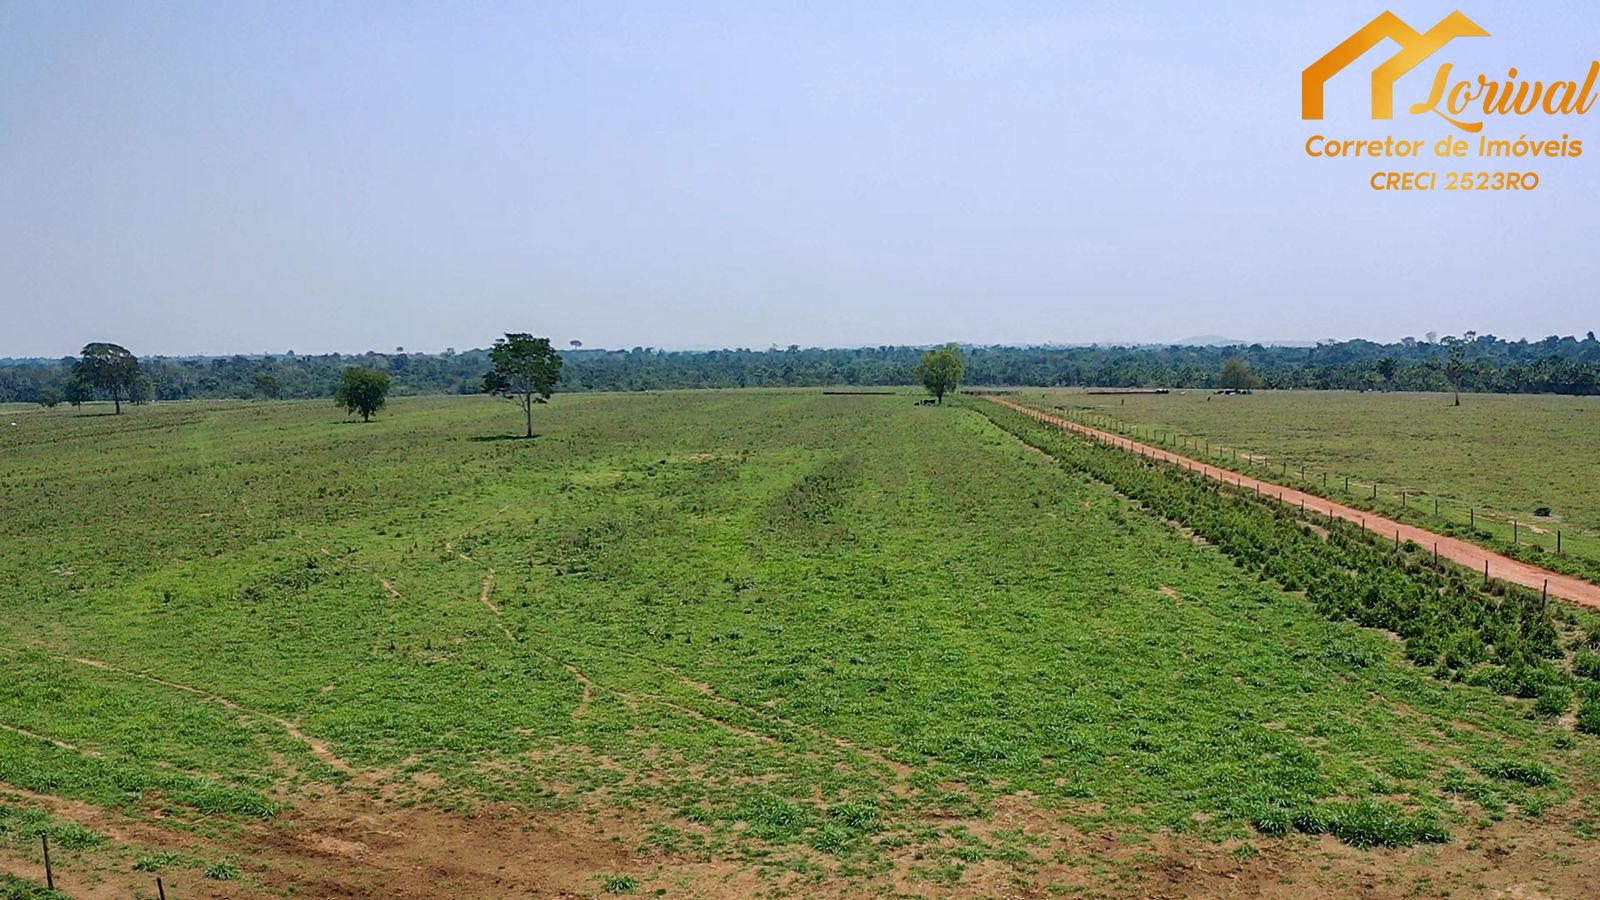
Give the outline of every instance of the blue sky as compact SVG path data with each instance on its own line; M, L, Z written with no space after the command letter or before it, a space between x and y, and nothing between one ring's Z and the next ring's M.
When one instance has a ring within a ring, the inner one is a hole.
M1477 332L1534 337L1600 327L1594 293L1600 116L1490 123L1492 134L1593 139L1589 156L1515 165L1541 173L1541 189L1527 195L1383 195L1366 188L1370 162L1305 158L1307 135L1444 137L1449 126L1403 112L1427 91L1433 60L1400 82L1394 124L1367 118L1367 71L1396 48L1385 44L1329 85L1327 121L1299 121L1299 71L1386 7L1422 30L1459 6L1493 36L1459 40L1440 53L1463 73L1579 79L1600 50L1600 7L1583 3L668 3L151 3L0 0L0 355L68 354L89 340L116 340L143 354L482 347L501 331L525 330L595 346L696 347L971 342L1167 341L1204 333L1259 340Z

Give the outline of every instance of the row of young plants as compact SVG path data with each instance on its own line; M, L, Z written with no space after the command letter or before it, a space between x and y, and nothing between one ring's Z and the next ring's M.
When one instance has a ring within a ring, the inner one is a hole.
M1483 685L1506 695L1534 699L1537 712L1552 717L1567 713L1579 696L1578 730L1600 733L1600 621L1563 605L1549 603L1536 593L1433 560L1431 553L1411 542L1398 547L1356 524L1301 511L1174 466L1067 433L1027 414L980 400L975 407L996 424L1063 463L1108 484L1155 513L1193 530L1246 568L1293 591L1302 591L1323 615L1393 632L1403 639L1406 658L1441 678Z
M1561 552L1535 542L1532 527L1523 522L1521 541L1507 535L1508 526L1503 521L1499 532L1471 521L1461 522L1444 515L1431 515L1420 492L1410 492L1417 505L1395 500L1392 494L1369 496L1361 491L1339 490L1339 482L1305 476L1304 471L1285 465L1279 471L1269 465L1267 477L1301 491L1345 505L1374 512L1392 519L1471 542L1502 555L1600 585L1600 560L1569 551ZM1260 463L1252 467L1252 461L1262 459L1249 453L1228 458L1221 445L1215 445L1220 455L1200 454L1200 446L1180 449L1167 441L1148 437L1156 430L1148 428L1142 437L1137 427L1116 419L1108 418L1104 421L1079 422L1090 427L1118 432L1136 439L1166 445L1179 452L1192 452L1212 466L1254 476L1263 469ZM1075 420L1083 418L1081 411L1057 406L1055 413ZM1488 511L1480 507L1478 522L1487 522Z

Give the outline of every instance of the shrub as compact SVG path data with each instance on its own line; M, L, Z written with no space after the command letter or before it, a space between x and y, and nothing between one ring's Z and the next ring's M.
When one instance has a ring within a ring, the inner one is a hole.
M1600 679L1600 653L1585 649L1576 653L1572 662L1572 670L1575 675L1591 679Z
M1425 811L1412 816L1397 805L1367 800L1352 803L1328 805L1315 810L1317 822L1326 832L1355 847L1404 846L1419 843L1441 843L1449 840L1449 834L1433 814Z
M1563 686L1558 685L1549 687L1539 695L1535 702L1535 711L1540 715L1548 717L1557 717L1565 714L1571 705L1572 697L1572 690Z
M133 867L136 871L151 872L157 872L185 865L187 859L180 854L168 851L163 851L151 854L143 854L136 858Z
M1577 715L1575 725L1578 731L1593 734L1600 734L1600 692L1590 691L1585 694Z
M1537 763L1529 763L1499 760L1478 767L1480 771L1489 777L1516 782L1532 787L1545 787L1554 783L1554 774L1546 767Z

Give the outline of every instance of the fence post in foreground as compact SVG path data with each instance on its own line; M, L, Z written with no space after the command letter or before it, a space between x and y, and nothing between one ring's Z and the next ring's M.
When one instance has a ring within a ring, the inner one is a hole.
M1350 477L1347 475L1345 479L1345 491L1348 495L1350 488Z
M1475 529L1475 508L1469 508L1469 527Z
M164 890L164 886L161 878L158 876L156 880L158 891L158 900L166 900Z
M1486 558L1484 565L1484 582L1486 586L1489 582L1489 562Z
M1562 533L1559 529L1557 532L1557 546L1556 551L1558 555L1562 553Z
M54 890L53 874L49 852L48 835L41 833L40 835L43 853L43 859L46 877L46 887L50 890Z
M1513 544L1518 543L1518 539L1519 533L1517 520L1512 519L1513 531Z

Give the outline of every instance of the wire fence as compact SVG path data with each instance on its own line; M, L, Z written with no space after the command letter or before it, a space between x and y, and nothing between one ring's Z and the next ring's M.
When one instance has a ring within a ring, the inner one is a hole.
M1054 405L1053 411L1083 425L1194 458L1208 463L1310 493L1501 550L1514 557L1552 562L1546 557L1561 557L1571 573L1592 579L1600 575L1600 536L1534 517L1523 517L1411 486L1367 480L1329 468L1291 461L1284 457L1223 442L1206 435L1164 426L1130 423L1095 408Z
M56 896L56 882L48 833L39 833L42 867L45 880L45 890L51 893L46 896ZM167 900L164 882L161 876L154 877L157 900Z

